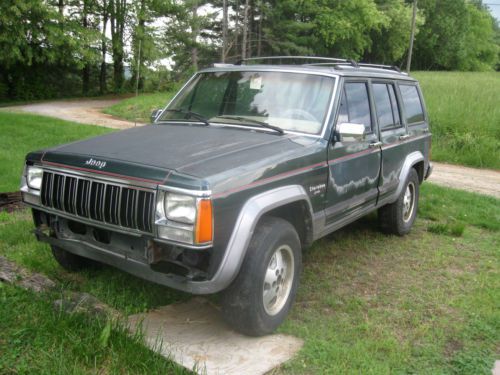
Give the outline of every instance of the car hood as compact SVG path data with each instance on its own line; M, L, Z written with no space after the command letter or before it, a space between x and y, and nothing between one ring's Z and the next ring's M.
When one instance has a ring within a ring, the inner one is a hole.
M315 138L287 134L281 135L271 132L255 131L250 129L219 126L204 126L193 124L182 124L171 123L167 124L138 127L52 148L45 151L41 161L48 164L62 165L109 174L118 174L162 182L172 171L200 178L204 178L239 165L243 165L298 148L303 148L305 143L309 143Z

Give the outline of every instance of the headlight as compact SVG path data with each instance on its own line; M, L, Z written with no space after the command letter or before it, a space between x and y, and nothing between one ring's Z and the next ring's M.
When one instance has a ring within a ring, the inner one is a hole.
M42 181L43 171L41 168L32 166L28 166L27 169L27 183L29 187L33 189L40 190Z
M196 216L196 198L190 196L171 193L167 193L165 199L165 211L167 219L178 222L190 224L194 223Z
M155 221L158 231L158 236L163 239L193 245L207 245L213 242L213 227L212 200L208 197L200 197L160 190L157 195L157 200L155 216Z

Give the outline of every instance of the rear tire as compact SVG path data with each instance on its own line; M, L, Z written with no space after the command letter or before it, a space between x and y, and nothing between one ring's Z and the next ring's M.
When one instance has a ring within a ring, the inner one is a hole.
M99 263L90 259L82 257L78 255L69 252L56 246L51 246L52 251L53 255L56 260L64 269L68 271L73 272L79 271L84 269L96 267Z
M385 232L402 236L408 233L411 229L415 220L418 208L419 194L419 179L417 171L412 167L401 194L395 202L382 207L378 211L378 216L381 229Z
M244 260L238 275L231 285L222 294L222 312L225 319L235 330L250 336L260 336L272 333L285 319L295 298L299 282L302 258L300 239L294 227L287 221L280 218L264 217L259 223L252 238Z

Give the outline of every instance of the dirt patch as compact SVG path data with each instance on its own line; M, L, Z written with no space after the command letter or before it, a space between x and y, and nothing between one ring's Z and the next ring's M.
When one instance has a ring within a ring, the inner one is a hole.
M464 190L500 198L500 171L484 169L479 169L461 166L433 162L434 169L432 174L429 179L430 182L443 186Z
M55 283L44 275L37 273L33 273L19 266L13 262L8 260L5 258L0 256L0 282L7 282L35 292L41 292L46 291L55 287Z
M87 314L96 318L105 319L111 319L118 320L123 318L120 312L103 303L95 297L87 293L70 292L66 291L63 295L63 298L59 299L54 302L54 308L58 311L63 311L68 314L77 313L82 313Z
M5 193L0 193L0 212L3 211L12 212L23 208L24 206L22 202L22 199L21 192L9 192Z
M140 126L145 124L131 122L119 119L101 112L102 109L117 103L122 99L91 100L87 99L81 100L69 100L31 104L1 108L5 111L24 112L54 117L69 121L85 124L89 124L118 129L124 129L136 126Z

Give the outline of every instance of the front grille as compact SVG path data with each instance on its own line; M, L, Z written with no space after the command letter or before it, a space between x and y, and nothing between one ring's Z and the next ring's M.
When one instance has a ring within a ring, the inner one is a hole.
M153 232L152 220L154 205L154 192L141 190L105 182L99 182L84 178L44 171L43 175L41 193L41 202L44 206L79 217L114 225L151 233Z

